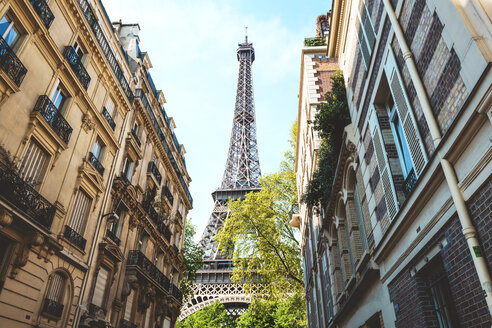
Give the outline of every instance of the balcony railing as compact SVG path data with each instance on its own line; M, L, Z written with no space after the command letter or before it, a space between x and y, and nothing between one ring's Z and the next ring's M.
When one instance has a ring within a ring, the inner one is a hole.
M53 300L51 300L47 298L45 298L43 306L42 313L56 319L60 319L61 318L63 313L64 305Z
M181 291L176 285L172 284L171 283L170 291L170 295L176 299L179 303L183 303L182 302L183 295Z
M99 173L102 176L104 172L104 168L97 157L91 152L90 151L88 160Z
M64 236L68 241L76 246L82 250L85 250L86 243L86 239L85 239L77 232L67 225L66 224L64 232Z
M304 41L304 46L307 47L324 46L326 45L326 40L323 38L305 38Z
M60 112L46 95L41 95L38 99L32 112L38 112L42 115L45 120L52 128L55 133L68 145L73 129L72 128Z
M167 198L171 205L172 208L174 198L169 188L165 184L162 189L162 194Z
M56 208L36 191L32 186L25 181L15 172L14 168L8 166L0 162L0 197L12 204L12 206L23 212L29 220L49 230L53 220Z
M105 107L103 107L102 114L114 132L116 125L116 124L111 116Z
M0 67L6 74L14 83L18 87L20 86L24 78L27 73L27 69L25 67L5 40L0 36Z
M121 319L120 324L120 328L137 328L137 325L126 320L125 319Z
M98 22L98 20L92 10L88 0L78 0L79 5L83 12L102 50L122 88L126 96L130 103L132 102L134 97L130 87L118 62Z
M48 29L49 29L55 17L45 0L30 0L31 4L38 15L42 21L44 26Z
M160 127L152 109L142 89L137 89L135 96L140 98L148 114L154 128L164 148L173 168L176 173L185 192L190 202L193 203L193 200L179 168L177 163L167 142L165 136Z
M162 179L162 177L158 169L156 164L152 161L150 161L148 165L148 169L147 172L152 174L156 180L159 186L160 186Z
M80 60L79 56L75 50L72 46L66 46L64 52L64 56L74 72L77 78L81 83L84 89L87 90L89 83L91 79L88 73Z
M414 188L417 182L417 178L415 174L414 169L412 169L405 180L403 184L403 191L406 199L410 195Z
M141 252L138 250L131 250L128 255L127 266L136 266L156 284L168 292L170 288L170 280Z
M139 147L141 146L141 142L135 130L131 130L131 133L132 135Z
M114 242L115 242L115 244L119 246L121 242L119 238L118 238L114 232L108 229L107 229L106 233L106 237L107 237Z

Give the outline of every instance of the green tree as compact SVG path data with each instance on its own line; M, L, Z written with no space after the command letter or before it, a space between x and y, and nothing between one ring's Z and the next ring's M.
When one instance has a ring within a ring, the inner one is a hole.
M261 179L261 191L248 193L244 200L235 200L228 203L231 212L223 227L216 236L220 249L227 251L233 256L234 268L232 279L235 283L241 284L247 293L256 291L258 297L273 299L286 296L296 292L303 291L303 282L299 244L293 229L289 224L292 208L297 206L297 200L296 177L294 168L295 162L295 146L296 124L291 131L293 136L291 143L293 150L286 152L278 172L268 175Z
M205 307L200 310L189 316L182 322L177 321L176 328L236 328L236 323L230 316L226 310L223 304L217 301L209 306Z
M318 131L320 137L322 141L318 154L318 167L308 185L302 199L309 209L317 208L328 203L331 191L342 139L345 127L350 123L350 118L343 75L342 71L337 71L332 78L332 90L326 93L325 98L327 102L317 106L317 110L313 124L314 130Z
M180 282L180 288L183 293L183 299L187 300L193 297L193 283L195 280L196 275L196 271L200 269L203 265L203 257L204 253L202 248L198 244L194 242L194 238L196 231L196 226L191 223L191 218L188 218L186 224L185 230L184 249L184 261L186 267L184 273L183 278Z
M278 303L275 314L275 327L280 328L303 328L308 326L307 323L306 306L305 299L303 294L296 293L292 296L286 300Z

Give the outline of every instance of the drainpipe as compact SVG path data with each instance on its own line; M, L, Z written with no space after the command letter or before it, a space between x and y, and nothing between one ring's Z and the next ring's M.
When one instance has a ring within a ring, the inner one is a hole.
M488 307L489 313L492 314L492 283L486 262L477 237L477 233L467 209L464 197L458 185L458 180L452 165L438 150L436 155L439 159L446 181L450 190L453 201L455 205L459 220L462 226L462 231L468 244L472 259L484 292L485 299ZM437 149L442 137L436 120L433 114L429 100L422 81L420 78L412 53L407 44L396 14L389 0L383 0L384 5L393 28L398 42L403 54L403 57L408 68L410 76L416 90L417 96L419 100L434 143L434 147Z
M94 257L96 253L96 246L99 238L101 226L103 221L104 210L107 206L111 189L113 184L117 160L120 155L122 145L126 129L127 124L130 116L130 110L126 115L123 123L118 142L120 146L120 148L118 149L112 162L110 174L108 178L108 182L104 194L101 208L98 215L98 219L96 228L94 238L93 238L88 260L89 268L83 280L76 310L74 318L74 327L78 327L81 313L82 302L84 298L92 266L92 262Z

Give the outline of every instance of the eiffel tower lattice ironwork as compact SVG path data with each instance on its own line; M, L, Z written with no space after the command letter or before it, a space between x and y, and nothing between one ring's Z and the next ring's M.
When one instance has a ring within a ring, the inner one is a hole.
M232 261L219 252L214 237L222 226L229 213L227 206L228 199L243 199L248 192L255 192L261 189L259 180L261 176L256 137L255 108L254 103L251 66L255 58L253 45L249 42L246 34L244 42L239 44L237 51L237 58L239 62L239 71L234 115L229 150L221 187L215 190L212 194L214 205L211 215L203 233L200 243L205 252L204 267L197 272L197 276L194 286L195 296L183 308L180 315L180 321L204 307L216 301L223 303L231 315L236 318L248 308L251 298L243 292L241 286L234 285L229 278L232 273Z

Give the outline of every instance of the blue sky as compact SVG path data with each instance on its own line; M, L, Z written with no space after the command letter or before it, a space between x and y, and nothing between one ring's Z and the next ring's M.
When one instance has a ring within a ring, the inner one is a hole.
M253 65L253 76L260 164L263 175L276 171L285 151L288 147L289 131L297 115L301 50L304 38L315 36L315 17L328 11L332 5L330 0L279 1L275 0L140 0L102 0L112 21L122 19L122 23L139 23L141 28L140 35L140 49L148 52L153 67L150 72L158 89L162 89L167 101L166 112L175 119L177 137L187 151L185 157L189 173L192 179L190 190L194 200L194 208L189 215L198 227L196 239L200 238L213 206L211 192L220 185L225 166L235 101L238 67L236 56L237 44L244 40L244 27L248 25L248 36L255 49L256 59Z

